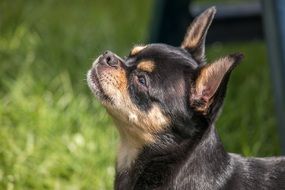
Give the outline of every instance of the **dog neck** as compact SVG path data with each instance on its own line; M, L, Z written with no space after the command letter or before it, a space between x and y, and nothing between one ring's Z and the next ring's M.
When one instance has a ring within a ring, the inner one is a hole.
M198 143L199 144L194 145L192 149L189 153L187 157L186 162L183 163L178 171L174 181L173 180L173 185L182 189L184 189L183 186L186 179L191 185L191 189L220 189L231 175L232 175L233 171L233 163L229 155L225 150L216 130L213 125L207 129ZM212 180L213 176L215 176L215 180ZM185 187L189 187L189 183L188 186Z
M141 132L143 133L137 134L132 131L136 131L136 126L134 126L130 125L126 122L119 121L114 119L114 121L119 132L120 136L120 143L118 149L116 165L116 170L119 171L126 170L130 168L137 158L138 155L146 144L153 142L153 137L148 134Z
M176 186L183 182L186 178L192 182L194 187L200 187L199 185L212 178L211 175L215 175L222 181L225 177L224 171L231 171L226 167L231 167L228 154L226 153L214 126L209 126L202 135L198 135L192 138L185 139L178 136L170 135L167 133L159 135L156 143L150 144L140 149L133 149L131 153L127 151L125 154L133 155L132 153L136 154L134 159L127 168L117 168L116 181L115 183L116 189L130 189L130 187L135 188L144 186L145 184L152 185L151 188L158 187L161 185L169 184ZM206 179L198 179L198 176L204 176ZM220 178L217 176L223 176Z

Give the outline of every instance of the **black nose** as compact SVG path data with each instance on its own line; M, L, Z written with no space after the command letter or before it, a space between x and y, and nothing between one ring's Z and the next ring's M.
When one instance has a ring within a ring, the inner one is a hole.
M118 66L119 62L118 58L115 55L115 54L110 51L105 51L102 56L101 61L104 64L108 65L112 67L114 67Z

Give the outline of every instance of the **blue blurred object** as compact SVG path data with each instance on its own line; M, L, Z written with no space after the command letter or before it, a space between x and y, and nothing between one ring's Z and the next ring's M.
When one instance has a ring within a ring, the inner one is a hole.
M275 99L278 121L280 136L281 136L282 154L285 155L285 93L285 1L283 0L262 0L264 27L266 38L269 56L269 60L271 69L271 77L272 77Z

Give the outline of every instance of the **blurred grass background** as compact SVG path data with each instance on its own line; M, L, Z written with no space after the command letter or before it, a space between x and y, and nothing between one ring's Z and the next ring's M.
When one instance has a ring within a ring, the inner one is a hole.
M102 107L97 103L86 85L85 75L95 57L108 48L120 55L126 55L132 46L137 43L144 43L148 35L152 10L152 1L106 0L102 1L50 0L43 1L29 0L0 0L0 189L112 189L114 174L114 164L118 137L112 122ZM208 60L212 60L228 53L239 51L244 53L246 57L242 63L234 72L231 78L223 112L216 125L227 150L249 156L263 156L278 155L280 150L275 118L267 61L265 44L261 42L247 42L249 43L213 44L207 48Z

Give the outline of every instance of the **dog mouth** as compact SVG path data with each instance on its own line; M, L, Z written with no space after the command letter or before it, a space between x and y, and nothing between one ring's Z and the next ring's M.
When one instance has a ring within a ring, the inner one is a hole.
M126 87L127 83L126 73L126 69L124 65L124 60L115 54L110 51L106 51L102 54L93 62L92 67L87 74L87 80L89 87L98 100L105 106L113 106L121 96L120 96Z
M105 93L100 82L98 71L96 63L95 64L88 72L87 75L87 79L88 85L92 92L100 101L105 102L111 102L111 98Z

